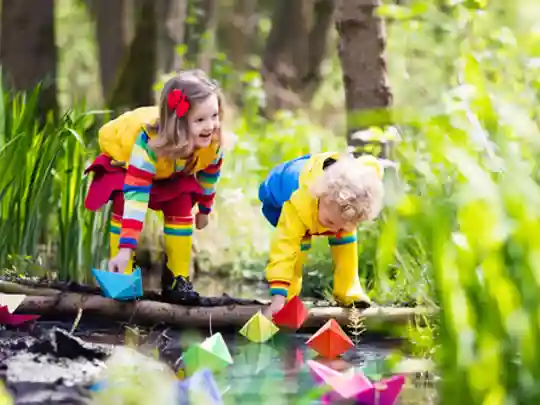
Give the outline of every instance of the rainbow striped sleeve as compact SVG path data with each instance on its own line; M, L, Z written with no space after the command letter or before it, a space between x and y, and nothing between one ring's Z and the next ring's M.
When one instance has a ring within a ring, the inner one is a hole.
M211 211L215 196L216 186L220 176L220 173L223 160L223 154L220 148L218 149L215 160L204 169L200 171L196 175L196 177L203 190L203 196L199 198L198 205L199 211L200 213L209 214Z
M329 236L328 238L328 242L331 247L336 246L340 246L357 242L357 235L356 231L352 231L354 232L346 233L334 234Z
M142 230L149 202L153 178L156 172L155 166L157 159L155 154L150 148L148 144L149 137L146 132L142 131L135 143L132 151L125 180L123 191L125 201L119 247L126 248L136 249L139 236Z

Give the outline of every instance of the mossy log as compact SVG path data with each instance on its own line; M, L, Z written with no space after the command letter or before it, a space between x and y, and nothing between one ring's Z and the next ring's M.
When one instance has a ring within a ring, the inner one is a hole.
M267 303L262 301L240 301L229 305L185 306L171 304L148 299L143 299L131 302L123 302L90 293L60 291L52 288L35 287L0 280L0 292L10 294L23 294L27 296L17 310L17 313L28 313L51 317L76 316L80 308L84 314L119 321L127 321L142 325L154 325L158 323L165 323L175 327L207 328L211 325L214 330L219 329L240 328L258 311L264 309ZM403 325L417 316L432 316L434 311L423 308L410 308L378 307L360 311L366 329ZM318 328L332 318L345 328L350 322L350 309L312 306L308 304L309 316L301 330Z

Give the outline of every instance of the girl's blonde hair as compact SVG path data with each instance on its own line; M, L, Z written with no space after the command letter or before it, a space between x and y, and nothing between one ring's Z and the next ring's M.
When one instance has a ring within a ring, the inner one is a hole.
M333 201L339 205L342 219L347 223L356 224L376 218L379 214L383 207L384 189L382 180L383 172L383 166L373 156L363 156L356 158L349 156L339 157L336 162L327 168L319 179L313 183L311 190L316 198L324 198L328 201Z
M168 80L165 84L160 96L159 119L154 125L149 125L147 129L158 134L148 142L157 155L169 158L187 158L193 153L194 143L189 134L187 117L194 105L203 101L214 94L218 96L219 115L220 121L223 117L223 107L222 98L218 84L207 76L202 70L196 69L181 72L176 76ZM190 106L186 114L179 118L174 109L169 108L168 103L168 96L174 89L179 89L185 95ZM221 130L219 127L213 135L213 138L221 142Z

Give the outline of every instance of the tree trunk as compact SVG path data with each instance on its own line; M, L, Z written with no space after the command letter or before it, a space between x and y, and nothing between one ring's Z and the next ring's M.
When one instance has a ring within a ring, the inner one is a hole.
M310 102L320 82L320 65L326 53L328 36L333 16L334 6L334 0L298 0L294 2L287 0L280 0L276 3L276 7L272 20L272 25L263 59L263 75L267 97L267 107L270 112L283 108L293 109L301 107Z
M226 54L228 59L238 71L242 71L247 67L248 57L252 48L253 43L258 20L257 9L258 0L233 0L224 5L220 3L222 10L220 10L221 19L218 33L219 49L223 49Z
M105 101L110 97L115 85L119 71L131 40L129 26L132 16L129 12L128 0L90 0L90 6L96 22L96 34L99 51L99 59L102 90Z
M38 116L44 119L48 112L52 111L56 114L58 109L56 76L57 72L57 49L55 43L54 20L54 0L2 0L0 31L0 60L7 79L8 85L16 91L31 91L41 82L42 86L38 104Z
M179 71L182 65L182 57L176 48L184 43L185 35L185 23L187 16L187 0L157 0L156 5L157 25L158 29L157 34L157 71L158 75L165 74L172 71Z
M141 106L155 105L153 88L156 70L156 39L157 35L156 20L156 9L154 0L137 0L136 14L136 25L134 38L130 45L127 56L124 61L114 90L108 104L112 109L120 111L125 109L129 109Z
M339 34L339 55L342 67L348 117L348 143L354 147L355 141L351 139L353 133L363 130L372 125L379 125L383 126L389 124L391 119L389 109L392 102L392 95L387 76L385 57L384 55L386 42L383 20L375 14L376 8L381 4L380 0L337 0L336 28Z
M198 67L209 74L211 73L212 61L215 55L216 50L215 47L215 40L218 20L217 15L218 4L216 0L204 0L203 5L203 18L201 21L201 28L202 36L199 42Z

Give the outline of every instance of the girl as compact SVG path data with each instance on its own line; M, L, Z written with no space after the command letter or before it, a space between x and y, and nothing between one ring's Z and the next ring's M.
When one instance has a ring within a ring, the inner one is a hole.
M259 198L262 203L262 211L267 220L277 229L271 244L269 262L266 272L272 298L271 304L264 314L269 317L283 307L287 300L300 294L302 281L302 268L311 245L311 236L316 235L327 235L335 266L333 294L336 300L343 306L367 307L372 304L359 282L356 229L360 222L374 219L379 213L382 207L384 191L382 182L383 166L377 159L371 156L362 156L357 159L350 156L341 157L336 153L321 153L313 155L307 155L282 164L273 169L259 188Z
M198 297L189 279L189 268L192 245L192 209L196 202L199 208L195 218L196 229L202 229L207 225L215 194L215 187L220 174L222 159L220 122L223 114L221 97L217 85L201 71L195 70L181 73L167 82L162 92L159 107L142 107L126 113L103 126L99 132L99 144L102 153L84 173L95 172L86 200L86 208L96 210L112 200L112 215L110 227L110 252L109 271L131 273L133 256L145 218L147 207L164 213L164 236L168 270L172 273L172 284L164 287L162 294L166 300L174 302L196 301Z

